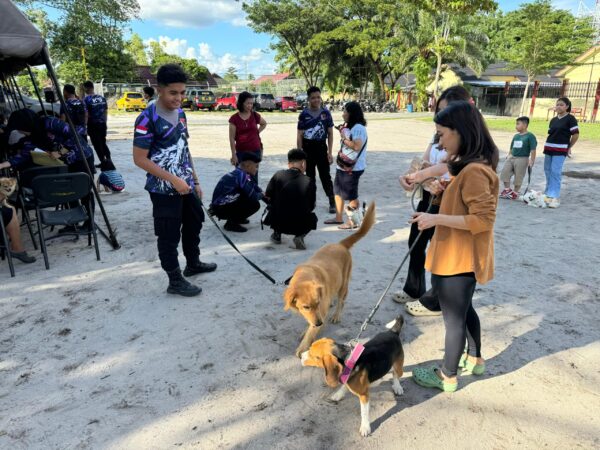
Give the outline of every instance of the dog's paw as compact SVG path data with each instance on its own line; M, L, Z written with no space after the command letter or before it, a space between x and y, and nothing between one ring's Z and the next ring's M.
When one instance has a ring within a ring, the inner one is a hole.
M371 433L371 429L370 424L365 424L367 425L362 424L359 431L362 437L366 437L370 435Z
M393 391L396 396L400 396L404 394L404 391L402 387L398 381L397 383L393 383L392 387Z
M298 358L300 358L302 357L302 353L309 350L309 347L307 346L301 345L296 349L295 354Z
M339 316L335 315L329 318L329 322L333 324L336 324L340 322L340 320Z

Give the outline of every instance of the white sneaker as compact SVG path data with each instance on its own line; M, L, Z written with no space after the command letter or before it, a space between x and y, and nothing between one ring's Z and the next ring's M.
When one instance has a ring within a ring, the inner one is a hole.
M403 304L417 300L417 299L413 298L406 293L406 292L402 290L393 294L392 299L394 302L398 303Z
M551 198L547 204L548 208L558 208L560 205L560 200L557 198Z

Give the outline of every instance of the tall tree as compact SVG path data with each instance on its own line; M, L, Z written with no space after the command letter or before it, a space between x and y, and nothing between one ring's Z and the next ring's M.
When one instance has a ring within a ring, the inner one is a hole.
M125 47L126 52L132 57L136 65L141 66L148 66L148 58L146 52L146 47L140 35L136 33L133 33L128 41L126 42Z
M86 0L20 0L21 5L49 8L58 11L58 19L42 33L46 31L52 58L58 65L67 64L72 67L80 65L79 79L87 78L115 80L128 79L133 71L133 60L124 50L123 29L130 20L137 17L139 10L138 0L100 0L90 2ZM74 70L62 71L77 74Z
M330 15L326 20L322 20L315 15L323 11L323 0L250 0L243 3L243 8L247 15L251 28L258 32L270 34L277 39L270 47L276 52L276 60L283 66L292 70L303 77L308 85L315 85L323 71L324 58L327 48L310 46L309 42L318 33L333 28L332 23L336 21L336 17Z
M234 67L229 67L223 77L227 82L231 83L238 80L239 78L237 75L237 69Z
M509 13L505 17L505 30L502 37L507 43L501 53L508 63L510 67L523 69L527 75L527 80L521 105L521 114L523 114L527 97L529 84L536 76L544 74L553 69L567 64L591 45L593 40L593 29L588 18L582 19L576 19L569 11L555 9L549 0L536 0L535 2L521 5L519 9Z

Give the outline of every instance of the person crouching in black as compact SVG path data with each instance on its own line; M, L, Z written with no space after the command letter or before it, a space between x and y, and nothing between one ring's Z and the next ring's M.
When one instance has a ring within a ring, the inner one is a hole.
M269 200L268 213L265 219L264 223L274 229L271 238L272 242L280 244L282 234L294 235L293 241L296 249L302 250L306 249L304 241L304 237L312 230L316 230L317 218L313 211L316 201L316 186L314 178L310 178L305 174L307 154L302 150L298 149L293 149L288 152L288 169L276 172L271 179L266 190L266 195Z
M210 207L210 213L220 219L227 220L224 228L229 231L236 232L246 232L247 228L241 226L248 223L247 219L260 209L260 200L266 200L264 194L254 180L258 170L259 157L253 153L247 152L241 156L238 167L221 178L214 189L212 201Z

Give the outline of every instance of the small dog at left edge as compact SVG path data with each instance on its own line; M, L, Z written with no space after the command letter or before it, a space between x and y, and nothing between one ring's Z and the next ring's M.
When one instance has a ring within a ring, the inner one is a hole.
M385 326L390 330L380 333L364 344L364 349L348 379L329 399L335 402L339 402L348 390L358 397L361 405L361 423L359 431L364 438L371 433L369 414L369 392L370 384L383 377L393 368L392 389L395 395L403 395L403 390L399 381L403 373L404 354L399 334L404 322L403 316L400 316ZM324 369L326 382L330 387L337 387L340 383L340 377L351 350L349 346L338 344L330 338L323 338L314 342L308 351L301 354L302 366L320 367Z

